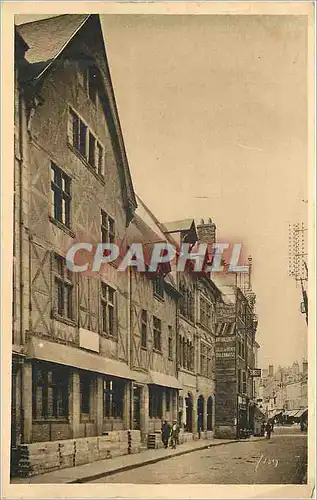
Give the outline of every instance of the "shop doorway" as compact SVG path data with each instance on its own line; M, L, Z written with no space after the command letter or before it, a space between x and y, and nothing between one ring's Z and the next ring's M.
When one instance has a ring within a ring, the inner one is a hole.
M213 400L212 396L210 396L207 401L207 430L210 431L212 430L212 423L213 405Z
M185 431L188 432L192 432L193 424L192 420L193 404L192 397L190 393L187 394L189 395L185 398L186 410L186 424Z
M136 430L140 430L140 418L141 398L141 388L138 386L134 386L133 389L133 429Z
M198 398L197 403L197 427L198 433L205 430L204 427L204 398L201 394Z

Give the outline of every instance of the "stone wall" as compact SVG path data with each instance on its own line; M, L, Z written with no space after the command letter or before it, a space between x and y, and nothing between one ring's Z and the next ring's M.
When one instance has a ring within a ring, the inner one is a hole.
M16 473L20 476L27 477L39 474L69 467L77 466L96 461L105 459L109 459L128 454L140 452L141 446L140 431L115 431L99 437L84 438L59 441L35 443L22 445L18 447L19 459Z

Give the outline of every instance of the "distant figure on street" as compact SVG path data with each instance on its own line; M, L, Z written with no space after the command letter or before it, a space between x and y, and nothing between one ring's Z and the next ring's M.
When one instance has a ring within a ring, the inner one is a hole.
M272 429L270 421L268 421L265 428L266 432L266 438L269 439L271 438L271 433Z
M168 444L170 433L170 426L167 421L168 420L164 420L163 424L162 425L162 441L164 445L165 448L168 448Z
M173 423L171 431L171 447L175 449L178 441L179 427L177 423L177 420L174 420Z
M274 419L272 419L271 424L271 432L274 433L274 422L275 424Z

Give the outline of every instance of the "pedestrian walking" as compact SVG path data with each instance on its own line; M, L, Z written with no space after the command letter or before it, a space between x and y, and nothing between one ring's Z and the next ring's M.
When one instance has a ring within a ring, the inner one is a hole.
M179 427L177 423L177 420L174 420L173 423L171 430L171 435L170 433L171 439L171 446L174 450L176 448L177 440L178 442Z
M265 427L266 433L266 438L269 439L271 438L271 424L269 420L266 425L266 429Z
M164 445L165 448L168 448L168 443L170 435L170 431L171 431L169 423L168 424L167 420L164 420L162 427L161 434L162 432L162 441Z

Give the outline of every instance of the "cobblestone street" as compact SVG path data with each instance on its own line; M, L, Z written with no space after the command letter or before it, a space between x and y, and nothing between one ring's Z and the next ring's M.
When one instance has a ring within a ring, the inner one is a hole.
M120 473L94 481L94 483L110 483L158 484L169 483L180 484L185 483L220 484L300 484L303 478L307 459L307 435L300 433L298 427L276 429L270 441L264 440L254 442L246 441L208 449L191 453L187 455L169 459L159 463Z

